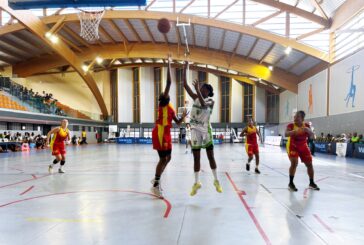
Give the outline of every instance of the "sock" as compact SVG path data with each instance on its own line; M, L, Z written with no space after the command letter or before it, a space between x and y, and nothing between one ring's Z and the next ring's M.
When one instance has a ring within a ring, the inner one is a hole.
M290 180L290 183L293 183L294 176L289 176Z
M54 159L53 164L57 164L59 161L56 159Z
M314 184L314 179L312 178L310 178L310 184Z
M217 173L216 169L212 169L212 172L215 180L219 180L217 178Z
M195 183L199 183L199 172L195 172Z
M160 176L155 175L155 178L153 187L158 187L159 185L160 180Z

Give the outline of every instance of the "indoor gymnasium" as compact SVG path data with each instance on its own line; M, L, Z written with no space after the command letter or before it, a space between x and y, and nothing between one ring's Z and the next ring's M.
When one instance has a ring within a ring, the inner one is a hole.
M364 244L364 0L37 0L0 0L0 245L209 245L263 244L268 245Z

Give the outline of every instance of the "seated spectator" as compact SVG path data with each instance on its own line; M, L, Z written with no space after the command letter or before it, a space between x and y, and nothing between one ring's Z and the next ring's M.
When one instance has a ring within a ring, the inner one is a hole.
M354 143L359 143L360 140L358 134L357 136L357 132L354 132L352 138L351 136L350 142L356 144Z
M44 149L45 145L45 141L44 137L40 136L42 135L37 135L34 140L35 140L36 148L39 149Z
M73 135L72 140L71 140L73 145L78 145L78 139L76 135Z

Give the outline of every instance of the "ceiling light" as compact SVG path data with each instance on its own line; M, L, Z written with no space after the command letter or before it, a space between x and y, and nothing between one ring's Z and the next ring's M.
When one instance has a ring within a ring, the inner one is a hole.
M52 33L49 38L52 43L54 44L58 43L58 39L59 40L57 36L56 35L52 35Z
M89 70L89 67L86 65L82 65L82 69L85 73L86 72Z
M95 59L97 64L100 64L98 65L102 64L103 60L103 58L102 58L98 56L99 57L95 57L97 58Z
M49 38L53 35L49 32L47 32L45 35L45 37Z
M289 46L285 49L285 52L288 56L292 50L293 49Z
M267 67L269 68L268 69L271 71L275 70L273 69L275 68L271 65Z

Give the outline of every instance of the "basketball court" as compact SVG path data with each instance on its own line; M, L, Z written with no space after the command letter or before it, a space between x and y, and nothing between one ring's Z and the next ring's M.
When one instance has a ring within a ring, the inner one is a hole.
M268 146L262 149L262 172L260 176L244 172L245 152L240 145L216 147L216 154L219 167L219 176L225 193L218 194L212 184L212 176L208 166L207 159L203 158L201 179L203 187L196 197L189 197L190 186L193 182L192 167L192 155L185 155L183 147L176 146L173 153L174 157L163 180L165 200L161 200L152 196L149 191L157 157L150 151L150 147L130 146L122 148L115 145L91 146L70 150L69 154L70 164L65 175L49 175L46 170L49 162L49 152L15 155L1 158L1 218L1 244L201 244L344 244L360 244L364 237L360 231L363 226L363 212L360 207L364 204L361 196L364 169L360 161L335 160L335 157L320 155L315 158L315 167L318 174L317 181L322 189L320 192L306 191L307 181L304 165L299 166L296 184L299 189L296 193L287 192L287 153Z
M35 244L112 244L147 245L303 244L364 244L364 139L364 99L361 95L364 91L364 3L360 0L126 0L45 0L0 0L0 245ZM198 168L198 153L201 148L201 169ZM299 157L298 168L294 171L295 161Z

